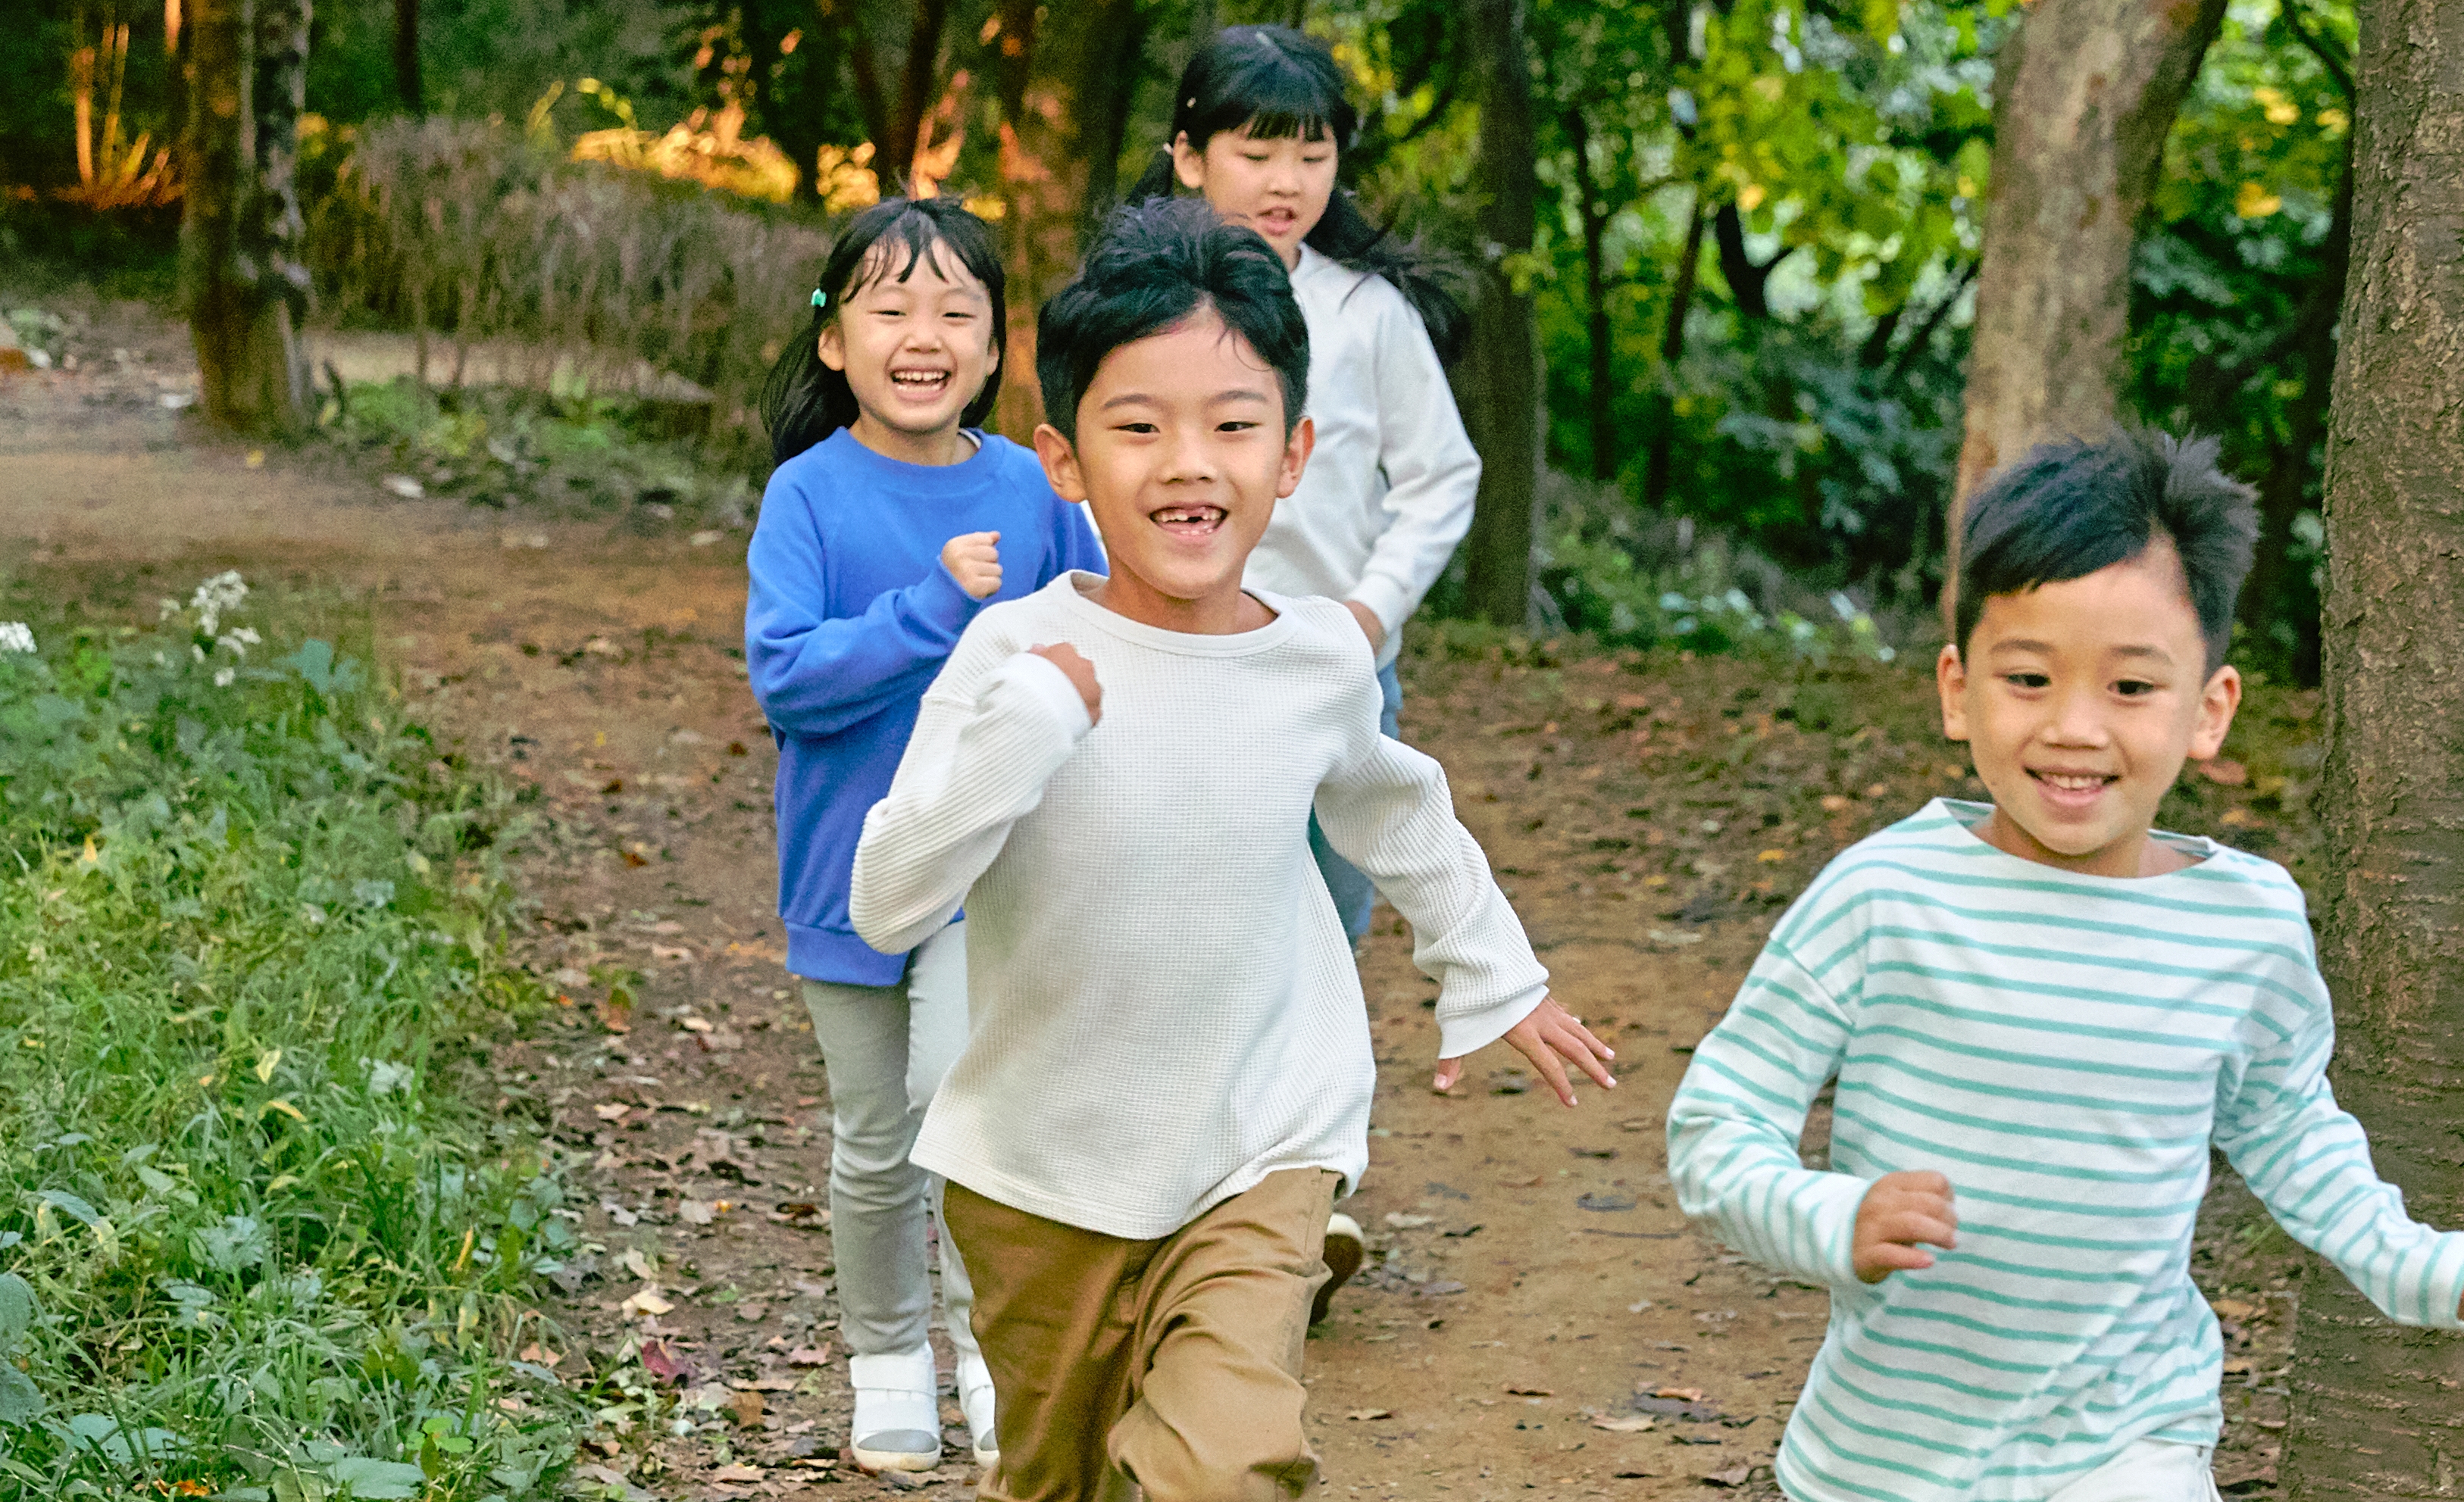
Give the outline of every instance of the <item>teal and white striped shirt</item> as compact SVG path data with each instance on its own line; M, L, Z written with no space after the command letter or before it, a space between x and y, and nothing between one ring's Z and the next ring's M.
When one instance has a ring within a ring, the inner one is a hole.
M2408 1219L2399 1191L2377 1178L2360 1124L2337 1106L2324 1078L2333 1024L2299 890L2277 865L2203 839L2157 835L2199 863L2145 880L2073 875L2000 853L1971 832L1990 808L1942 800L1842 853L1781 920L1727 1016L1700 1045L1669 1115L1669 1168L1683 1208L1759 1263L1832 1288L1830 1327L1785 1434L1776 1477L1801 1502L2041 1499L2145 1437L2212 1446L2221 1427L2219 1331L2188 1269L2214 1143L2290 1233L2334 1261L2391 1319L2454 1329L2464 1286L2464 1234L2438 1234ZM1954 1183L1959 1244L1928 1269L1860 1285L1851 1268L1853 1221L1868 1182L1887 1172L1939 1170ZM1831 1172L1804 1168L1796 1147L1811 1100L1837 1076Z

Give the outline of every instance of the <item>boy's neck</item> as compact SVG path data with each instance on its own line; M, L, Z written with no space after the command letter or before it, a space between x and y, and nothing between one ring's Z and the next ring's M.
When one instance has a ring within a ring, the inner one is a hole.
M1090 601L1127 619L1163 630L1191 635L1230 635L1259 629L1275 620L1275 613L1241 589L1236 578L1228 587L1196 599L1177 599L1163 594L1125 569L1117 569L1088 594Z
M860 413L848 430L859 444L883 457L920 467L945 467L957 464L972 456L979 446L957 424L923 434L905 431L874 420L869 413Z
M1973 832L1989 845L2019 859L2075 874L2129 879L2165 875L2198 862L2154 838L2145 828L2096 851L2078 856L2067 855L2044 844L1998 806Z

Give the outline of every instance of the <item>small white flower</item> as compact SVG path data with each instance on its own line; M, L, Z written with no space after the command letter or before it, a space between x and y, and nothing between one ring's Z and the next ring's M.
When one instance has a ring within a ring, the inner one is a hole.
M176 599L165 597L160 599L159 606L158 620L166 621L178 616L184 608Z
M190 607L199 613L199 629L210 636L217 630L221 616L237 608L251 592L238 571L227 571L200 582L191 599Z
M217 646L230 650L233 655L244 658L248 647L261 644L261 638L253 628L241 626L215 639Z
M214 673L213 682L216 687L228 687L235 681L236 673L235 668L226 667Z
M37 649L35 641L29 625L23 622L0 622L0 653L34 653Z

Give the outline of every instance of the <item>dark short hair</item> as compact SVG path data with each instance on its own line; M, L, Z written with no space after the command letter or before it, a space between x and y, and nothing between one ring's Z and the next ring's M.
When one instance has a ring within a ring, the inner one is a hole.
M2042 444L1989 478L1966 507L1955 586L1955 642L1963 657L1988 599L2080 577L2141 555L2160 533L2173 543L2204 638L2209 673L2223 662L2230 642L2237 595L2251 567L2257 527L2253 489L2217 468L2218 441L2131 426L2118 429L2101 444L2070 440Z
M1309 347L1307 327L1281 257L1255 230L1224 223L1200 201L1166 199L1124 207L1113 215L1077 277L1044 305L1039 317L1036 366L1048 423L1075 443L1077 409L1101 362L1112 350L1177 326L1193 313L1208 306L1279 376L1287 433L1306 404Z
M937 271L947 271L940 257L950 255L987 289L994 362L985 383L961 413L960 425L978 428L996 404L1005 347L1004 271L990 228L955 199L887 199L858 213L839 234L820 272L817 290L824 295L805 332L782 353L766 379L758 404L772 441L773 464L782 464L854 422L859 410L845 373L823 364L816 350L820 332L839 317L846 299L885 274L904 282L927 257Z

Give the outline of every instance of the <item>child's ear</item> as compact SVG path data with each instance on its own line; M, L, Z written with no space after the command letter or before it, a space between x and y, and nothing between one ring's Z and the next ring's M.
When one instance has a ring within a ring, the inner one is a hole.
M2197 722L2189 749L2189 759L2199 761L2210 760L2219 753L2242 697L2242 684L2236 668L2228 664L2219 666L2210 677L2202 692Z
M1277 498L1287 498L1293 493L1301 480L1314 446L1314 420L1305 415L1287 435L1287 446L1278 478Z
M1191 145L1186 131L1177 135L1171 148L1177 178L1183 186L1198 192L1203 192L1205 170L1203 156Z
M1937 658L1937 681L1946 738L1954 741L1967 741L1969 737L1964 697L1967 686L1967 673L1957 644L1946 643Z
M822 363L830 370L845 373L847 362L843 332L838 322L834 319L822 329L818 337L817 353Z
M1088 492L1079 460L1071 442L1049 423L1038 425L1033 435L1033 445L1051 489L1066 500L1075 503L1088 500Z

